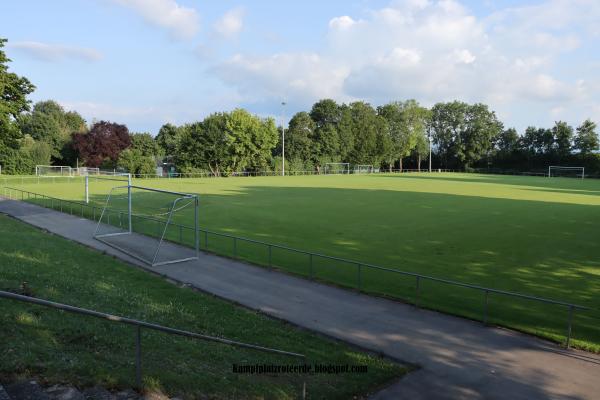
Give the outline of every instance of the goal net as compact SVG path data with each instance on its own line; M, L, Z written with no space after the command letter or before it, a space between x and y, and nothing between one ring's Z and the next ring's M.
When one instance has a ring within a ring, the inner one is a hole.
M354 169L354 173L358 174L367 173L372 173L374 172L373 165L356 165Z
M96 175L100 175L100 170L99 168L89 167L79 167L74 170L75 174L81 176Z
M198 195L134 186L126 185L112 188L107 198L94 234L94 238L114 248L151 266L163 265L197 259L199 248L198 213ZM166 240L181 243L187 246L165 246ZM194 224L188 224L193 220Z
M349 174L350 170L350 168L349 163L327 163L324 168L325 174Z
M112 173L108 175L103 172L98 170L96 173L85 175L85 201L88 205L91 199L93 203L99 203L103 204L110 190L115 184L115 182L119 182L123 185L132 186L132 178L130 173Z
M585 167L565 166L548 166L548 177L571 177L584 179L585 175Z
M36 165L35 173L36 171L36 176L41 177L73 177L73 168L69 166L60 166L40 165Z

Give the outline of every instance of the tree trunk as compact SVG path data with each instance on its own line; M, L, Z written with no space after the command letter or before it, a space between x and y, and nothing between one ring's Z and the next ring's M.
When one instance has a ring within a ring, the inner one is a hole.
M417 168L418 166L418 172L421 172L421 156L422 155L418 154L418 163Z
M402 173L403 169L403 162L401 157L399 160L399 172Z
M390 161L389 164L389 172L392 173L393 167L393 161Z

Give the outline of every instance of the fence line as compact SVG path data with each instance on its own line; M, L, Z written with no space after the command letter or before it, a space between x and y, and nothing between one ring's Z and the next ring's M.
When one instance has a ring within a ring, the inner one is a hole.
M421 281L430 281L456 287L460 287L481 292L483 296L481 320L486 325L489 319L489 298L491 294L516 298L564 307L568 309L568 317L565 337L566 339L565 346L569 349L572 335L573 316L576 311L591 310L591 308L567 302L497 289L405 271L376 265L364 262L302 250L286 246L209 230L198 227L198 231L204 234L204 247L201 243L201 250L210 251L209 244L209 235L231 239L232 243L232 252L233 258L238 258L237 252L238 242L245 242L261 245L267 250L268 258L267 267L273 268L272 256L273 248L307 256L308 278L315 279L314 263L315 259L331 260L343 263L355 268L356 278L356 289L362 292L363 288L362 280L363 268L415 278L415 291L412 303L416 306L420 307L420 289ZM92 212L87 214L93 221L97 222L96 216L100 214L96 210L100 210L103 208L74 201L60 199L16 188L4 187L4 196L16 200L43 199L50 208L64 212L68 212L73 215L74 206L79 209L74 213L86 218L85 208L91 208ZM168 237L170 241L187 246L182 234L183 230L194 232L194 227L176 223L172 223L179 231L179 238ZM155 218L135 215L133 217L156 222L162 222ZM147 235L149 232L141 232ZM394 296L401 299L402 297Z
M141 329L143 328L163 332L169 334L181 336L229 345L240 348L245 348L267 353L281 355L306 360L305 355L301 354L237 341L173 328L147 322L119 316L46 300L5 291L0 291L0 298L9 299L34 304L65 311L72 313L85 315L118 323L136 326L136 384L138 389L142 389L142 364ZM305 397L306 389L306 384L303 382L303 398Z

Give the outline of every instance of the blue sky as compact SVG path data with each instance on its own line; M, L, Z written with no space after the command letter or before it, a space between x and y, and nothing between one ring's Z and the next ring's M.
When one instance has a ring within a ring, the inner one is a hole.
M287 101L285 115L308 109L319 98L331 97L341 102L365 100L374 105L413 97L428 107L438 101L458 100L488 103L506 124L522 131L527 125L549 126L558 119L576 125L588 117L600 123L600 1L594 0L495 1L423 0L232 1L154 0L24 0L4 2L0 16L1 36L9 40L6 51L12 59L11 70L28 77L37 87L32 100L55 99L66 108L78 111L89 121L104 119L127 124L132 131L148 131L155 134L164 122L179 124L200 120L209 113L243 107L260 115L282 118L281 100Z

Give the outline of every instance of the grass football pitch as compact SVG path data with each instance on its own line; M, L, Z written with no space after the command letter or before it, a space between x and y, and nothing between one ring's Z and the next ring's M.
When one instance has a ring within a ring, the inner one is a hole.
M463 174L385 174L371 175L135 180L138 185L200 194L200 226L210 230L401 270L503 290L564 301L590 307L592 311L576 312L573 318L574 345L600 352L600 245L600 180ZM498 295L488 297L488 320L492 323L511 327L559 341L564 340L568 317L568 308ZM482 319L484 300L483 292L421 280L419 288L419 302L424 306L476 319ZM360 278L362 291L414 301L416 294L415 278L362 268ZM344 286L357 287L357 266L315 257L311 271L315 278ZM53 183L35 180L4 184L64 199L83 200L82 181L64 179ZM310 275L307 255L272 249L272 263L283 270L303 275ZM268 263L264 246L238 241L235 250L237 257L263 265ZM212 235L209 250L232 257L232 239ZM91 182L91 200L100 205L114 182ZM191 214L178 216L178 222L192 224ZM146 197L143 201L148 207L163 200Z

